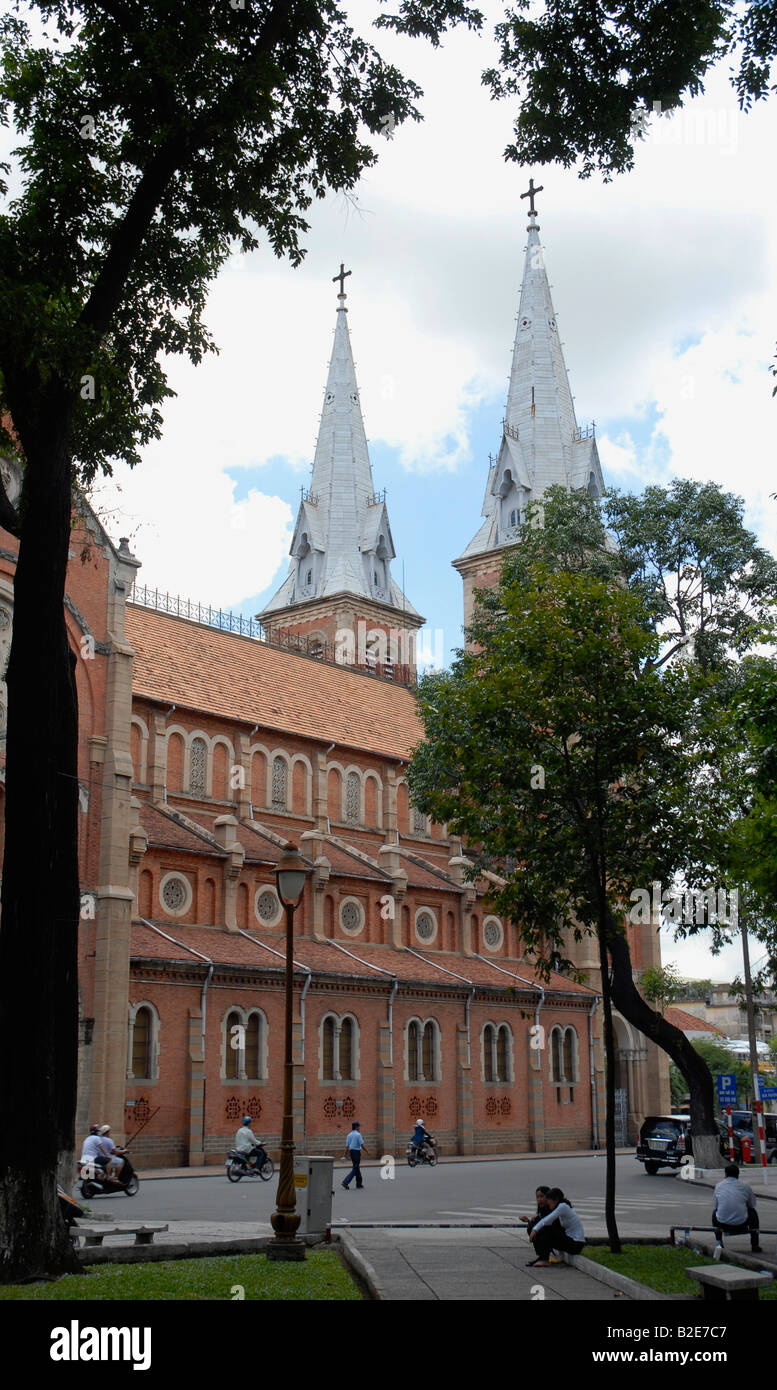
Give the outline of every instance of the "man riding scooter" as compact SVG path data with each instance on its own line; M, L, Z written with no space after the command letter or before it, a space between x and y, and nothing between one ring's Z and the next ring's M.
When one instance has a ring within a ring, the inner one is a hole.
M257 1169L266 1156L264 1149L261 1143L251 1130L251 1116L245 1115L242 1121L242 1126L237 1132L235 1142L235 1148L252 1168Z
M432 1137L425 1128L420 1118L416 1120L413 1134L411 1137L411 1143L417 1148L420 1157L424 1151L424 1147L427 1143L432 1144Z

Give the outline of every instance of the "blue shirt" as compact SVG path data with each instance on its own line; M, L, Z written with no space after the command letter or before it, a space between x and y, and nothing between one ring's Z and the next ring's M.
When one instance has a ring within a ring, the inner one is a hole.
M356 1150L360 1151L364 1145L364 1140L361 1134L358 1130L352 1130L348 1135L346 1139L346 1147L350 1150Z

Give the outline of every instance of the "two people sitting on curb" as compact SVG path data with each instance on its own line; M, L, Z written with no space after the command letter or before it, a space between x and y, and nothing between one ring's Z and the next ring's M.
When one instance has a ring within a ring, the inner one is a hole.
M585 1244L584 1232L580 1219L560 1188L537 1188L538 1216L529 1223L528 1232L535 1249L535 1258L527 1263L527 1267L545 1267L553 1263L562 1263L559 1259L550 1259L551 1251L580 1254Z

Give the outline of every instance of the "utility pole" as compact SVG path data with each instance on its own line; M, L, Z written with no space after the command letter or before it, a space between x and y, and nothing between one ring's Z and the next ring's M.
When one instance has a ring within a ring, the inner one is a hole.
M746 918L742 918L741 931L744 966L744 976L750 1062L753 1086L755 1120L753 1126L753 1133L756 1161L760 1165L762 1161L762 1155L760 1131L761 1116L760 1107L760 1091L756 1037L755 1020Z

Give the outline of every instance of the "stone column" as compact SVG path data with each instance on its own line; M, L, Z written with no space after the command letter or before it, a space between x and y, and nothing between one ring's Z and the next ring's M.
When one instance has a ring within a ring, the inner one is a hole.
M394 1066L392 1060L391 1039L388 1018L378 1026L377 1071L377 1119L378 1143L382 1154L395 1154L396 1143Z
M202 1013L199 1006L190 1007L188 1013L187 1099L188 1121L188 1165L194 1167L204 1165L206 1161L205 1146L205 1113L204 1108L205 1086L205 1060L203 1052L202 1025Z
M236 766L242 770L242 786L238 785L233 792L233 798L237 807L237 815L240 820L247 820L251 818L251 767L250 740L248 734L240 733L236 741Z
M533 1036L527 1023L526 1034L528 1053L528 1113L529 1147L531 1152L542 1152L545 1148L545 1127L543 1081L545 1062L545 1048L531 1047Z
M322 835L326 835L328 828L328 795L327 754L323 749L316 752L313 794L313 812L315 820L315 830Z
M214 823L214 837L221 848L227 851L228 857L224 863L223 877L224 899L224 923L228 930L236 932L238 928L236 912L238 883L245 859L245 851L235 836L240 825L235 817L228 814L217 818Z
M474 1116L471 1065L468 1044L467 1029L463 1023L456 1023L456 1079L458 1150L459 1154L471 1154L475 1152L474 1133Z
M151 788L152 802L163 802L165 793L167 748L166 743L166 718L161 712L155 712L150 721L147 777Z
M330 878L331 866L323 852L325 842L323 834L318 829L304 832L300 835L300 849L302 854L314 860L314 869L311 880L312 892L310 897L311 909L311 925L314 938L321 941L326 941L324 917L324 894Z

